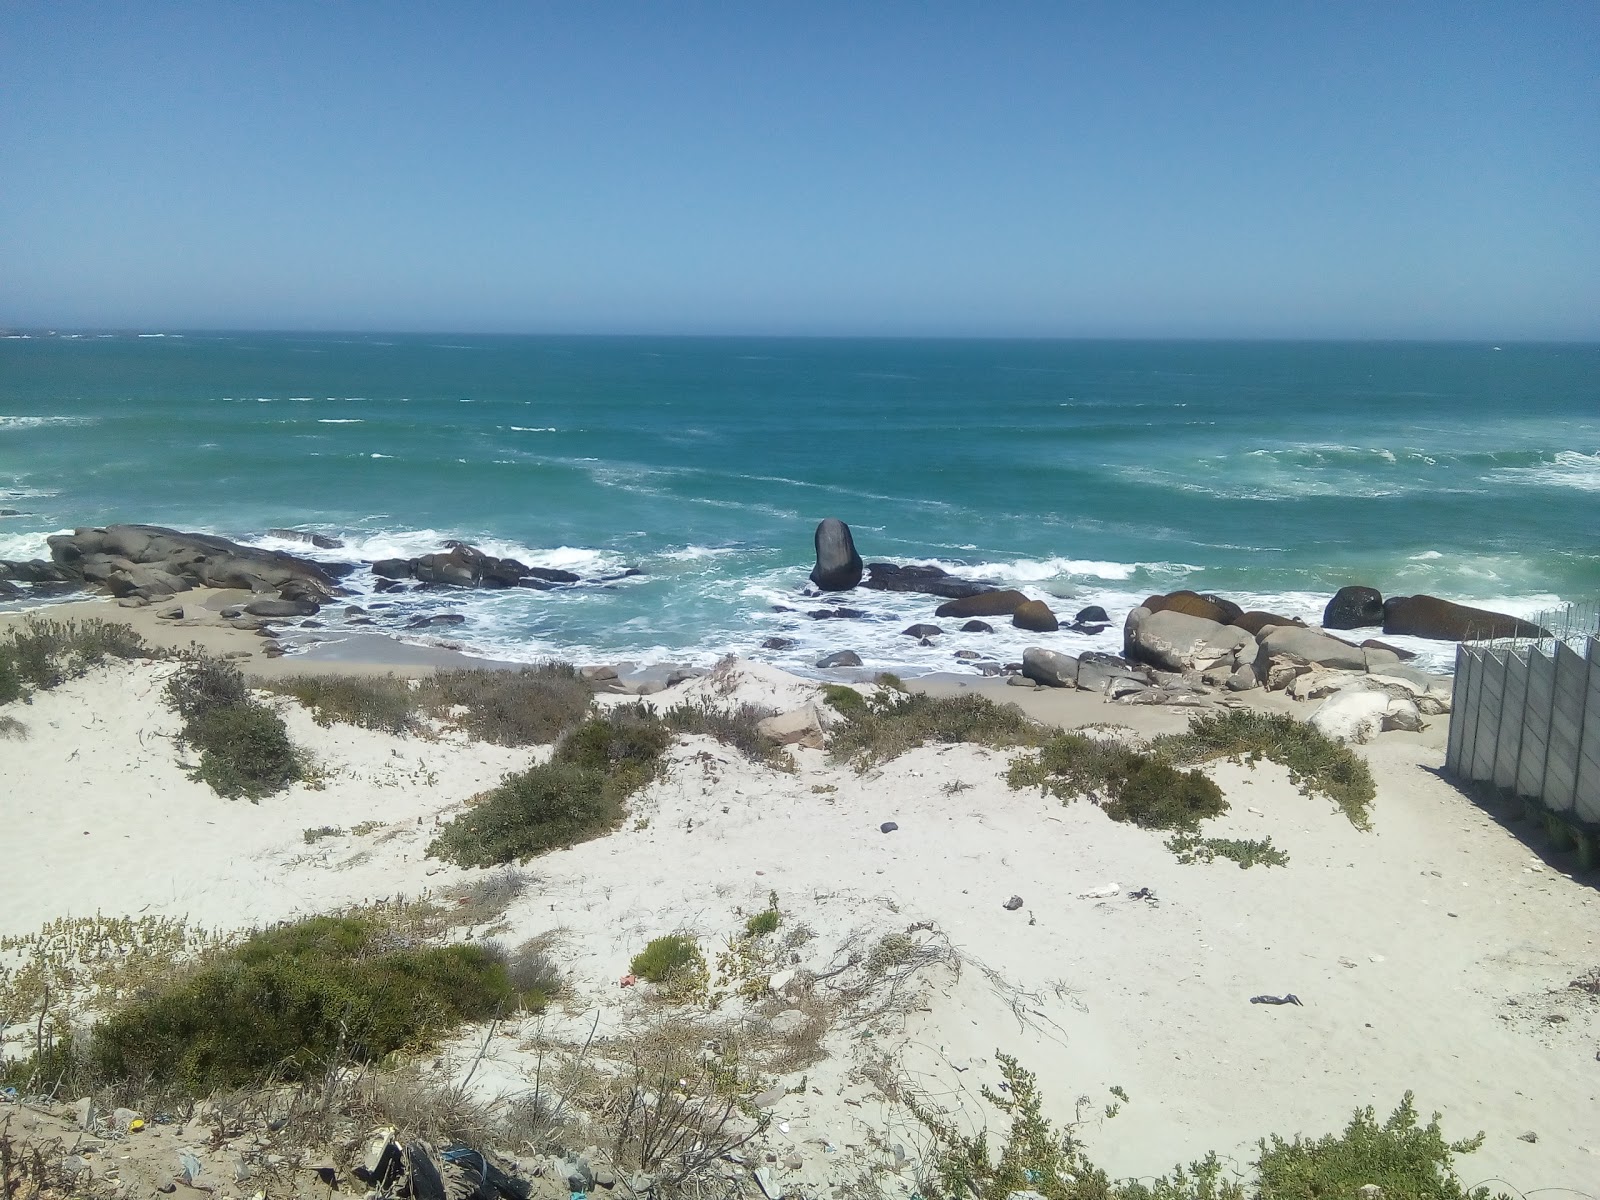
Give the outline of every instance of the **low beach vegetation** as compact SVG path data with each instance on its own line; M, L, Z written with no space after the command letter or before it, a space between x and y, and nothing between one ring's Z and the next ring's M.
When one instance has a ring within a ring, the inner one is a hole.
M1060 732L1048 738L1035 755L1019 757L1008 770L1007 781L1014 788L1037 787L1066 801L1084 795L1113 819L1153 829L1194 830L1202 820L1219 815L1229 807L1217 784L1196 770L1179 771L1167 761L1129 744L1073 732Z
M630 972L638 978L657 985L666 998L676 1001L687 1001L704 997L709 983L708 966L696 939L687 935L670 934L652 939L630 962Z
M124 660L155 657L156 653L129 625L92 621L77 622L32 618L0 635L0 704L28 700L35 692L49 690L80 676L109 659Z
M429 719L460 730L473 739L512 747L548 744L589 714L594 693L569 663L548 662L515 670L464 669L443 671L415 680L393 675L295 675L266 685L272 690L292 697L309 709L320 724L345 723L397 734L425 732Z
M165 697L184 723L180 740L200 755L193 777L210 785L221 797L258 799L283 789L308 774L304 757L292 743L281 716L253 696L236 664L198 653L186 659L168 680Z
M722 708L705 701L695 703L686 700L661 712L660 719L674 733L708 736L735 750L748 761L787 772L795 770L794 761L787 751L760 731L759 722L776 714L774 710L749 703Z
M614 828L623 819L625 799L655 776L671 736L660 719L638 708L623 708L583 721L561 740L549 761L506 776L500 784L477 797L463 813L444 826L429 848L429 854L466 866L486 867L524 861L542 853L593 839Z
M1242 870L1256 865L1271 866L1286 866L1289 860L1288 855L1272 845L1271 838L1245 840L1201 837L1192 833L1180 833L1167 840L1166 847L1174 853L1180 863L1212 862L1218 857L1234 861Z
M1150 751L1179 766L1189 766L1226 757L1252 762L1266 759L1287 768L1295 785L1308 795L1315 790L1329 797L1354 826L1364 830L1370 827L1369 808L1375 796L1375 785L1368 765L1347 746L1291 715L1241 709L1197 716L1184 733L1159 737L1152 741Z
M1014 705L997 703L973 693L942 697L906 692L890 686L880 686L866 697L846 687L825 692L826 700L846 718L830 733L828 753L835 762L848 763L863 772L923 745L971 743L998 749L1041 745L1046 739L1046 731ZM845 691L857 699L844 699Z
M912 1112L935 1139L919 1188L931 1200L1006 1200L1010 1196L1036 1194L1051 1200L1314 1200L1362 1196L1368 1184L1379 1189L1378 1195L1417 1200L1489 1200L1487 1187L1464 1187L1454 1168L1454 1158L1481 1147L1483 1136L1446 1142L1436 1113L1426 1126L1420 1123L1409 1091L1388 1119L1379 1125L1373 1108L1357 1110L1342 1134L1288 1141L1277 1135L1260 1141L1250 1177L1226 1168L1214 1153L1152 1180L1114 1181L1088 1158L1071 1125L1060 1130L1042 1114L1043 1100L1036 1078L1009 1055L996 1053L1003 1084L998 1089L982 1088L983 1097L1009 1121L1001 1139L992 1146L986 1130L971 1135L944 1114L912 1100ZM1113 1088L1120 1101L1127 1095Z

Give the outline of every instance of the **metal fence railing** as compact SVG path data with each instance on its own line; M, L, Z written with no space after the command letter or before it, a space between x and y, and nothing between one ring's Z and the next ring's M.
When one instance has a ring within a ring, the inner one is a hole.
M1461 643L1458 650L1445 770L1461 779L1485 783L1523 800L1543 815L1557 841L1576 841L1587 865L1593 865L1600 826L1600 638L1593 608L1538 620L1546 636Z

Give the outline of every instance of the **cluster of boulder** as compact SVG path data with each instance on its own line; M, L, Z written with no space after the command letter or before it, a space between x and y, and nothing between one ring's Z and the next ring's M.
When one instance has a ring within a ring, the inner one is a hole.
M409 559L384 559L371 564L374 575L387 582L378 584L379 590L394 590L402 580L415 580L424 584L469 588L501 589L514 587L548 590L559 585L579 583L582 579L577 574L562 570L532 567L510 557L500 558L492 556L465 542L447 541L444 551ZM615 577L637 574L637 568L630 568Z
M1381 626L1383 633L1452 641L1483 640L1507 637L1549 637L1548 631L1536 624L1505 614L1459 604L1428 595L1419 595L1384 598L1378 590L1363 585L1340 588L1326 607L1322 623L1324 628L1343 630Z

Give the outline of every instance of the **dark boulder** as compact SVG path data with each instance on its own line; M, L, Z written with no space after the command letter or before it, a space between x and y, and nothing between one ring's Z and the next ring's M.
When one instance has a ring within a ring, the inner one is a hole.
M526 589L544 591L554 590L557 585L534 576L530 575L520 578L515 586Z
M1012 614L1012 622L1015 627L1034 632L1056 632L1059 628L1059 622L1048 606L1041 601L1029 600L1017 607Z
M1230 624L1244 613L1242 608L1233 602L1212 594L1201 594L1185 589L1163 595L1154 595L1146 599L1142 606L1152 612L1171 611L1202 618L1224 625Z
M243 611L250 615L261 617L278 617L312 616L320 610L318 605L308 601L270 599L251 602L243 607Z
M81 569L69 570L51 562L36 559L24 561L12 561L0 560L0 577L24 583L77 582L82 580Z
M1323 628L1336 629L1351 629L1380 626L1385 622L1385 604L1380 591L1370 587L1354 585L1340 588L1330 600L1324 611L1322 622Z
M344 544L341 539L315 533L289 529L269 529L266 536L308 544L320 549L335 549L342 548Z
M815 620L836 619L867 619L871 616L867 612L846 607L841 607L833 609L819 609L810 611L806 614Z
M523 575L552 584L571 584L580 582L580 576L569 571L547 568L528 567L524 569ZM617 575L607 578L624 578L641 573L636 569L630 569Z
M475 587L481 582L485 556L475 548L459 545L443 553L435 553L421 556L412 562L412 573L419 581L431 584L460 587Z
M900 566L892 563L874 562L867 565L869 575L862 585L870 589L897 592L911 592L941 596L953 599L973 596L998 590L992 583L961 579L936 566L926 565Z
M1230 623L1236 627L1241 628L1253 634L1259 635L1263 629L1273 626L1287 626L1304 627L1304 622L1296 618L1290 618L1258 610L1251 610L1243 613Z
M862 660L855 652L847 650L830 654L817 661L815 666L820 669L843 667L858 667L862 665Z
M412 576L412 565L411 560L403 559L383 559L373 563L371 569L374 575L386 579L398 580L407 579Z
M11 599L23 595L23 589L15 584L4 578L0 578L0 599Z
M974 633L994 633L994 627L980 620L971 620L963 624L960 629L961 632Z
M920 639L926 639L943 635L943 629L936 625L920 623L911 626L901 631L902 635Z
M405 628L412 629L440 626L460 625L465 622L465 618L462 614L454 613L442 613L430 615L419 615L406 623Z
M1003 615L1010 615L1029 599L1021 592L1013 589L985 592L962 598L950 600L940 605L935 611L935 616L957 618Z
M769 637L762 642L762 649L780 651L793 649L798 643L793 639L781 637Z
M1024 651L1020 674L1046 687L1073 688L1077 687L1079 660L1077 656L1061 653L1038 647L1029 647Z
M1509 615L1457 604L1427 594L1407 597L1391 597L1383 603L1383 633L1390 635L1406 635L1448 641L1478 640L1505 637L1547 637L1549 632L1537 625Z
M818 523L814 536L815 564L809 578L817 587L826 591L840 591L852 589L862 582L863 562L854 545L852 534L847 524L837 518L828 518Z
M1109 624L1111 620L1103 607L1096 605L1091 605L1082 609L1075 615L1074 622L1078 624Z

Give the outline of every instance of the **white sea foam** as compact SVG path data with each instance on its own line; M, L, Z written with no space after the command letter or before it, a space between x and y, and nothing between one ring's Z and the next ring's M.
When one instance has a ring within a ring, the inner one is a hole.
M83 426L99 423L97 418L77 416L0 415L0 430L15 430L59 426Z
M558 430L554 427L523 427L512 425L507 427L510 430L520 432L555 432Z
M395 457L392 455L384 454L376 452L369 453L369 458L374 459L391 459Z
M323 424L350 424L365 423L364 419L350 418L321 418L316 422Z
M662 552L654 557L675 561L694 561L718 558L736 554L737 550L731 547L707 547L696 545L691 545L683 548Z
M35 559L47 560L51 557L46 539L52 534L41 531L0 535L0 559L12 561L27 561ZM58 530L53 533L70 533L72 530Z
M1584 491L1600 491L1600 453L1588 454L1576 451L1560 451L1548 462L1530 466L1499 468L1488 476L1496 481L1532 486L1573 489Z

